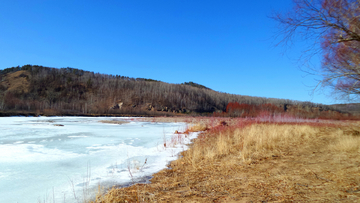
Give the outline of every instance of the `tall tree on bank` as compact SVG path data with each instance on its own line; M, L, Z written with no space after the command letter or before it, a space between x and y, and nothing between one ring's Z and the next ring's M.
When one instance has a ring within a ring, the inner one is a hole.
M314 45L310 47L310 49L305 51L312 55L320 54L322 58L322 62L320 72L322 79L317 86L330 87L344 99L352 99L359 100L360 96L360 0L293 0L294 6L290 12L283 14L276 14L271 17L279 23L281 38L280 44L286 44L292 41L297 34L306 39L315 41Z

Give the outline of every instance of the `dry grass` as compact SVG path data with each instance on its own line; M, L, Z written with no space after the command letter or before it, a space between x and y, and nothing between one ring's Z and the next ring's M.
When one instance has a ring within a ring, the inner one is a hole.
M255 125L251 125L243 129L239 128L226 131L215 137L215 145L211 148L205 147L198 149L205 149L207 154L213 154L217 156L221 156L229 154L238 154L237 158L241 158L242 161L250 161L253 159L264 157L276 156L281 155L281 147L289 147L302 142L307 142L320 130L306 125L296 126L298 125L278 125L259 124ZM204 155L201 153L200 157Z
M138 118L136 119L140 121L157 122L183 122L187 123L191 125L205 125L208 127L212 127L218 125L221 121L225 121L226 123L230 123L234 124L238 122L240 120L245 120L242 118L236 119L225 117L227 118L221 117L197 117L184 116L180 117L148 117Z
M219 126L207 124L213 128L196 139L189 150L182 153L182 158L172 162L169 169L165 169L154 175L151 184L139 184L126 188L112 189L105 195L99 196L95 202L109 203L114 202L259 202L263 201L278 202L340 202L360 202L360 124L353 124L329 127L325 126L285 124L262 124Z
M1 82L0 84L8 88L8 91L15 93L28 93L30 84L27 78L25 77L30 77L30 73L26 71L22 70L24 71L18 71L14 73L9 73L7 76L6 80Z
M332 134L336 134L338 136L334 136L334 140L332 144L328 147L332 150L340 152L349 152L360 153L360 130L353 127L349 127L343 130L339 129L338 129Z
M119 125L129 123L128 121L113 120L100 120L99 122L103 123L112 124L118 124Z
M199 123L191 125L188 127L188 131L190 132L194 132L205 131L209 128L207 124L205 123Z

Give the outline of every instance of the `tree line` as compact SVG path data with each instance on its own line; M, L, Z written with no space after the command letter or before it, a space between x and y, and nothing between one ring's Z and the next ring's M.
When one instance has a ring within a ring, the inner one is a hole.
M218 113L225 112L229 102L253 105L271 104L281 108L286 108L286 105L292 105L314 107L320 107L324 110L328 110L329 106L307 102L301 102L292 100L238 95L218 92L201 85L191 82L180 84L172 84L145 78L134 78L117 75L112 75L96 73L68 67L59 69L34 65L24 65L0 70L0 111L7 112L5 111L52 112L56 114L119 114L192 113Z

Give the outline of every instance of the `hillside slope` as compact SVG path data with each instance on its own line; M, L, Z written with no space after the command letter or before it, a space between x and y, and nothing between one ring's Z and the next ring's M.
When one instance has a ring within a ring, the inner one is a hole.
M217 92L206 87L192 82L180 84L171 84L150 79L138 78L133 78L117 75L110 75L102 74L71 68L63 68L59 69L33 65L24 65L26 66L8 68L0 71L0 111L5 112L36 112L39 114L45 112L56 115L63 114L75 115L80 114L149 114L153 115L157 114L192 113L204 113L225 112L227 106L230 102L243 104L258 105L270 103L280 108L295 106L299 108L314 108L326 111L330 109L328 106L307 102L303 102L280 99L257 97L243 96Z
M330 107L334 109L339 111L346 112L354 114L360 115L360 103L351 103L347 104L338 104L330 105Z

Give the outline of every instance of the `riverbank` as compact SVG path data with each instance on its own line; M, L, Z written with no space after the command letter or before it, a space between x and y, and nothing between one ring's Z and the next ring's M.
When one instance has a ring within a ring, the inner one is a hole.
M20 116L31 117L36 117L41 116L52 117L57 116L61 117L65 116L82 117L152 117L157 115L149 114L123 114L114 114L110 113L106 114L95 114L85 113L87 114L81 113L57 113L49 111L42 112L24 111L15 111L1 112L0 110L0 117Z
M154 174L150 184L138 184L123 188L114 188L104 195L99 195L94 202L98 203L117 202L249 202L274 201L278 202L287 201L355 202L360 200L360 122L309 121L305 122L255 122L251 120L240 120L227 118L223 119L206 119L202 118L197 123L196 128L208 129L195 140L188 151L182 152L180 158L170 163L169 168ZM196 118L188 118L187 122L196 124Z
M182 131L187 128L184 123L166 123L134 122L135 118L81 117L1 117L0 122L0 194L3 202L62 202L60 203L84 202L95 198L97 186L110 187L114 185L132 182L151 175L165 168L169 162L176 159L176 155L187 148L185 144L190 143L190 139L195 138L196 134L187 136L181 135L179 142L172 140L175 130ZM131 170L132 177L128 176ZM165 149L164 143L169 148ZM171 146L177 144L175 148Z

